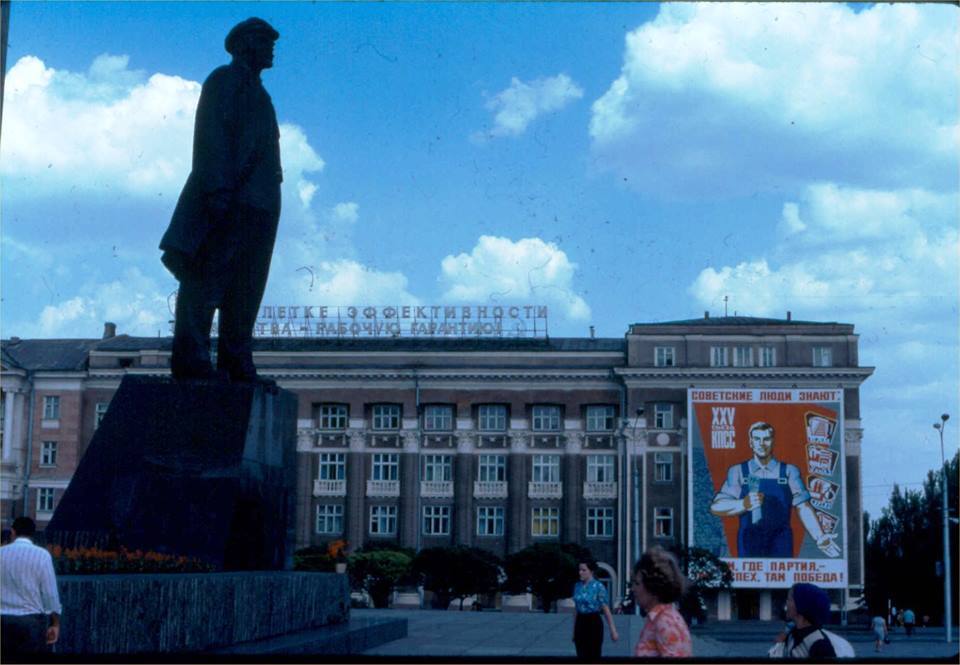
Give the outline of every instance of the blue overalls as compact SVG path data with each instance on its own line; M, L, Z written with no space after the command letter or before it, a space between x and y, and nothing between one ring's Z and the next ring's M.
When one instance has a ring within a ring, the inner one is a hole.
M779 473L776 479L750 477L749 462L745 461L741 465L741 487L740 498L745 498L751 490L751 484L764 496L761 508L761 517L758 522L753 523L751 510L746 511L739 516L740 522L738 533L738 557L779 558L792 558L793 545L792 530L790 526L790 512L792 505L792 492L789 486L786 475L787 465L779 461Z

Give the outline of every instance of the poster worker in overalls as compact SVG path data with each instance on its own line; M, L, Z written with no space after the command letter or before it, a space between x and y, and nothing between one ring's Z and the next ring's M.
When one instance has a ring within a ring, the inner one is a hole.
M796 466L782 462L773 457L775 438L774 427L760 420L749 428L749 443L754 455L751 459L729 467L724 483L712 501L711 512L720 517L739 517L737 544L739 558L793 558L793 535L790 523L791 507L795 509L802 524L824 554L830 557L840 556L840 548L834 541L836 535L824 533L810 504L810 495L803 483L799 470Z

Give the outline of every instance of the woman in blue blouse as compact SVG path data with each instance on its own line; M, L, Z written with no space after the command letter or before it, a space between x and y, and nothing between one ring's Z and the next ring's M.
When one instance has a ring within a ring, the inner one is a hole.
M573 640L578 658L596 662L600 659L603 636L603 626L600 616L601 612L605 615L613 642L618 640L618 635L609 606L608 596L605 586L594 578L598 566L594 560L579 562L578 569L580 581L575 584L573 596L576 609Z

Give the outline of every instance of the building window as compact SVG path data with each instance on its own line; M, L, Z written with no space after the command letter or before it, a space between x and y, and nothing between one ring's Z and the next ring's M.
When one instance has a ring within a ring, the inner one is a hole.
M452 459L450 455L441 455L429 454L423 456L422 480L427 481L452 481Z
M559 535L559 508L553 507L532 507L531 528L531 535L537 537L555 537Z
M673 429L673 405L659 403L655 405L655 428L662 429Z
M725 347L710 347L710 366L717 367L724 367L728 365L728 349Z
M429 405L425 407L423 417L423 426L426 431L451 431L453 428L453 410L452 406L446 405Z
M746 346L738 346L733 348L733 366L738 367L753 367L753 351L752 347Z
M610 482L614 481L614 455L587 455L587 482Z
M614 428L614 407L607 405L600 405L598 406L588 406L586 409L586 425L587 431L595 432L602 431L612 431Z
M334 535L343 533L343 506L338 504L323 504L317 505L316 518L316 534Z
M660 538L673 538L673 508L654 507L654 536Z
M98 428L106 414L110 403L104 402L98 402L95 406L94 429Z
M597 508L589 507L587 510L586 531L588 537L611 538L613 535L613 508L607 507Z
M401 421L401 410L400 405L392 404L377 404L373 406L373 430L396 430L400 429Z
M319 453L319 460L318 478L321 480L345 480L345 453Z
M532 407L532 427L533 431L560 431L560 406L537 405Z
M424 535L449 535L450 531L450 506L437 506L429 505L423 507L423 525L422 530Z
M371 480L378 481L393 481L398 480L399 455L395 453L373 453Z
M559 482L560 455L533 455L532 478L533 482Z
M41 443L40 462L40 466L52 467L56 465L57 457L57 450L58 444L54 441L45 441Z
M348 409L347 405L339 404L320 404L318 412L318 425L321 430L345 430L348 425Z
M655 482L672 482L673 457L672 454L668 453L655 453Z
M504 511L503 507L497 506L481 506L477 508L477 536L503 536L504 532Z
M370 507L370 512L369 533L372 535L395 535L397 530L397 506L392 506L376 505Z
M506 459L505 455L480 455L478 467L478 481L483 482L501 482L505 481Z
M759 367L771 367L776 366L776 351L775 347L769 346L765 346L759 348Z
M818 367L833 367L832 354L832 347L813 347L813 366Z
M48 420L57 420L60 416L60 396L51 395L49 396L44 396L43 403L43 419Z
M505 405L480 405L478 408L478 429L482 431L503 431L507 429L506 424L506 416L507 410Z
M54 488L38 488L37 493L37 512L53 512L54 508L54 500L55 492Z
M675 348L671 346L669 347L663 347L659 346L655 348L655 366L660 367L671 367L675 366Z

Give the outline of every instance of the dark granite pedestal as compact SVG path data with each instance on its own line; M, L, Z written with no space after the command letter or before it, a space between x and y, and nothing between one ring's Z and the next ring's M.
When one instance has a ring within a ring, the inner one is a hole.
M45 533L48 542L69 546L122 547L195 557L224 570L282 569L291 567L294 542L296 420L298 403L293 393L261 385L207 381L175 381L166 378L125 376L77 469Z

